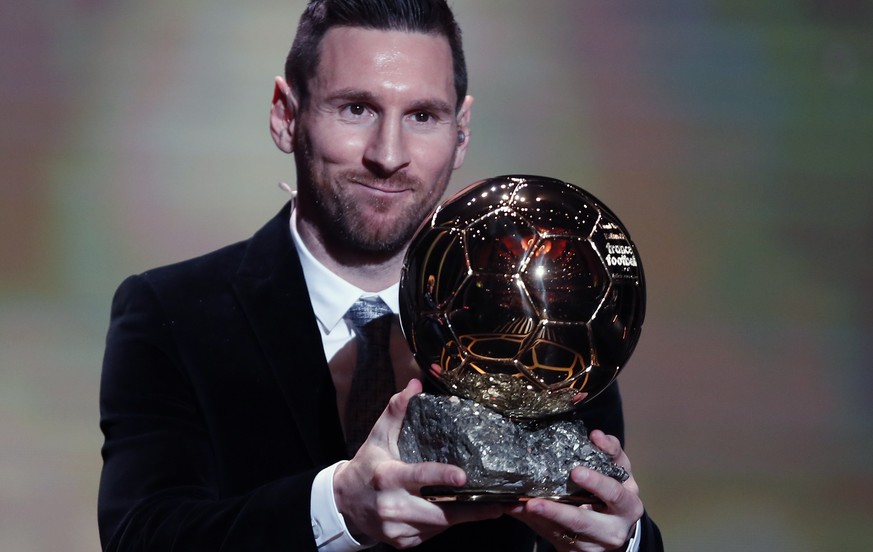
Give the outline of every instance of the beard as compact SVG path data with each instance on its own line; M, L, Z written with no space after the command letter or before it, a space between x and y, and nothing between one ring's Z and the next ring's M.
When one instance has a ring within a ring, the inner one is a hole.
M405 248L424 219L430 215L447 187L450 172L444 175L439 181L429 184L402 171L383 179L364 169L341 171L332 175L326 170L316 168L309 141L305 135L300 137L297 162L298 180L298 205L304 205L305 216L315 223L329 248L340 248L363 255L393 256ZM401 192L405 197L402 201L389 198L360 200L353 192L353 188L361 185L377 187L384 190L412 190Z

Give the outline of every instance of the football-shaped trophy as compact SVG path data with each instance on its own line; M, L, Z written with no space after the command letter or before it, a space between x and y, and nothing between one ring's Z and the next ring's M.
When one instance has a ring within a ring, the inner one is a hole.
M523 500L537 495L574 503L590 502L592 498L573 488L568 472L581 464L623 481L629 474L587 440L587 432L577 413L578 407L607 388L627 362L639 338L645 310L644 276L637 250L619 219L599 200L575 185L540 176L510 175L479 181L444 201L416 232L407 253L400 283L400 321L417 362L443 394L420 394L411 401L400 437L401 458L406 462L437 461L458 464L468 472L468 483L463 489L429 489L435 500Z

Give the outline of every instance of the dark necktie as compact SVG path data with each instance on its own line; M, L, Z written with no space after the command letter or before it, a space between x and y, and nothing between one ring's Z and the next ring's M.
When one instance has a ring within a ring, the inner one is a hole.
M347 312L344 318L351 324L357 337L357 357L345 413L346 442L349 453L352 457L367 437L375 422L383 411L395 390L394 375L390 357L389 341L392 322L394 317L389 307L378 297L357 300Z

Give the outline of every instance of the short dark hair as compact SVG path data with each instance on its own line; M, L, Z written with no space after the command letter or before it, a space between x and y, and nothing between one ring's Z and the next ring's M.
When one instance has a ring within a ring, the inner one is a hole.
M457 109L461 106L467 91L467 72L460 29L446 0L310 0L300 20L295 38L285 62L285 78L295 90L301 105L305 106L309 98L308 82L316 73L320 58L320 47L322 39L329 29L336 26L357 27L369 29L414 32L444 36L448 41L452 54L455 90L457 95Z

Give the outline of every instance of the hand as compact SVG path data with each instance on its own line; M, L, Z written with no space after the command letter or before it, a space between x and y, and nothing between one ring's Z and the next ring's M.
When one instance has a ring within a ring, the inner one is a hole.
M639 497L639 489L632 475L630 463L617 438L596 430L589 435L592 442L612 457L613 461L625 468L631 475L623 484L598 472L580 467L574 468L570 475L575 484L599 498L603 504L574 506L543 499L534 499L516 507L509 513L529 525L536 532L548 540L557 550L596 551L612 550L623 547L632 535L633 528L643 513L643 504Z
M375 424L369 436L352 460L338 468L334 476L334 489L338 510L342 513L349 531L359 540L385 542L397 548L405 548L417 545L455 524L499 517L505 512L505 507L498 505L470 504L438 504L429 502L420 496L421 487L430 485L447 486L462 486L466 481L466 474L460 467L432 462L407 464L400 461L397 441L409 400L421 390L421 383L413 378L403 391L393 396L385 410Z

